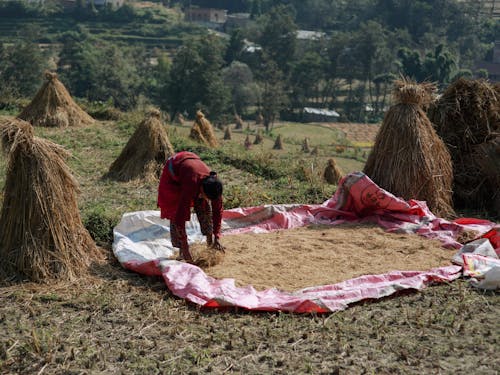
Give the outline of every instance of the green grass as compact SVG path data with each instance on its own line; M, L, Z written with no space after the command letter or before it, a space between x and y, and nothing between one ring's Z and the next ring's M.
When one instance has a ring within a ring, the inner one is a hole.
M461 280L428 288L420 292L407 292L392 298L358 304L345 311L326 315L300 315L276 313L251 313L243 311L206 311L172 296L160 278L149 278L124 270L108 250L106 263L93 265L90 276L80 280L42 285L27 283L0 287L0 373L10 374L19 373L71 374L88 373L182 373L232 373L255 374L285 373L342 374L452 374L463 373L496 374L500 364L497 353L500 336L498 328L499 294L476 291ZM335 132L324 133L316 139L316 126L293 124L277 125L273 136L281 129L286 132L284 150L271 150L275 137L266 137L264 144L245 150L242 144L247 133L254 135L256 128L252 123L249 130L234 131L232 141L226 141L216 150L210 150L188 140L190 122L183 126L168 126L168 132L176 149L190 149L198 152L226 183L225 204L227 208L272 203L319 203L333 194L335 187L323 184L318 175L327 159L333 156L346 171L362 169L363 161L338 157L333 146L337 141ZM88 127L59 129L35 128L36 135L50 139L66 147L74 155L67 161L81 186L79 204L82 216L100 245L108 247L111 240L109 230L121 214L135 210L156 209L156 184L139 181L120 183L101 178L119 154L143 116L138 113L127 113L122 120L101 122ZM300 141L305 134L311 134L311 146L321 143L319 157L300 152ZM0 158L0 188L5 183L5 156ZM222 139L223 131L217 130L217 139Z

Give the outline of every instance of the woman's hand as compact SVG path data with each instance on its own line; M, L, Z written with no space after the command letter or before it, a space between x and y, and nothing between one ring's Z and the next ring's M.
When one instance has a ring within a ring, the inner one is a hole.
M225 252L225 247L220 243L218 238L216 236L213 241L212 247L220 251Z

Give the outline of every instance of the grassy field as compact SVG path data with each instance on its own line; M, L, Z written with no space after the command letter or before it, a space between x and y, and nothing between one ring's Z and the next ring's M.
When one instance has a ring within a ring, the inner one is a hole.
M140 113L131 113L119 122L100 122L85 128L50 129L35 128L36 134L65 146L74 155L67 161L81 186L80 209L86 225L106 253L106 262L94 265L87 277L75 281L40 285L28 283L14 285L0 284L0 374L56 374L137 373L158 374L241 373L245 374L292 373L335 374L449 374L465 373L497 374L500 367L498 318L499 294L475 290L462 281L432 286L420 292L409 292L390 298L358 304L345 311L326 315L300 315L277 313L251 313L243 311L206 311L172 296L161 279L145 277L122 269L111 253L109 231L123 213L136 210L156 209L156 184L137 181L122 183L102 179L143 117ZM198 152L226 183L225 204L226 208L271 203L320 203L333 194L335 186L323 184L320 175L328 158L333 157L345 173L363 168L364 158L353 146L338 154L336 144L350 141L335 129L327 129L311 124L277 124L264 143L245 151L243 143L247 134L253 142L256 126L252 123L241 131L233 131L231 141L222 141L222 129L215 132L222 145L218 150L210 150L186 140L191 122L183 126L168 126L168 132L176 150L189 149ZM319 148L318 156L302 153L300 144L306 136L310 138L310 144ZM284 150L271 150L278 133L285 141ZM5 184L5 157L0 158L0 188Z

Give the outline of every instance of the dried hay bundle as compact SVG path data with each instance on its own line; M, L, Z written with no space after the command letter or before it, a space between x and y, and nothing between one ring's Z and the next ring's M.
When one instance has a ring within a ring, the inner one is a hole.
M257 117L256 115L256 119L255 123L256 125L260 125L263 124L264 120L264 119L261 113L258 113Z
M330 158L328 161L324 171L323 176L324 180L329 184L333 184L336 185L342 177L342 173L338 167L334 159Z
M206 119L201 111L197 111L196 115L196 119L191 129L190 138L201 143L205 143L207 145L211 147L217 147L218 143L212 126L210 122Z
M254 142L253 143L254 145L259 144L261 144L262 143L264 139L263 138L262 132L259 130L256 135L255 138Z
M451 84L429 110L429 115L439 135L444 141L448 148L452 158L454 174L453 195L454 204L458 207L473 209L484 209L498 216L499 208L490 202L498 195L498 178L500 174L498 158L494 151L500 132L500 85L492 85L484 80L470 80L462 78Z
M33 138L34 134L33 128L31 124L25 121L16 118L2 117L0 119L0 137L3 151L7 153L14 144L17 137L23 132L25 136Z
M250 139L248 134L245 139L244 144L245 149L247 149L247 150L251 148L252 145L252 141L251 143Z
M155 109L150 111L131 137L119 156L110 167L106 177L121 181L128 181L137 178L141 178L155 180L159 178L166 160L175 152L169 140L165 127L161 121L159 111Z
M302 145L302 151L306 153L309 153L310 151L309 139L306 137L303 142Z
M86 125L93 123L94 119L90 116L75 103L66 88L58 79L56 73L46 72L45 75L46 81L30 103L18 116L18 118L28 121L34 126L59 127Z
M229 126L228 125L225 129L224 135L223 139L226 140L231 140L232 136L231 130Z
M243 127L243 122L241 118L238 114L235 114L234 118L235 124L235 129L242 129Z
M277 137L273 147L274 150L283 150L283 144L282 140L281 135L277 135L279 136Z
M456 176L456 181L454 187L456 190L454 198L467 207L485 209L498 219L500 216L500 133L495 138L481 144L474 146L469 154L465 153L459 161L468 168L459 170Z
M191 128L189 138L190 138L199 143L206 144L204 145L209 145L209 143L205 138L200 127L198 123L195 122Z
M393 93L395 104L387 112L375 140L373 149L367 160L364 171L375 183L397 196L402 197L407 200L414 199L426 201L429 207L436 215L446 217L454 214L451 203L452 182L453 178L451 157L443 142L437 135L423 108L430 103L434 86L427 84L420 85L407 80L396 81Z
M185 121L185 120L184 116L180 113L177 113L174 117L174 122L178 124L183 125Z
M428 109L429 117L436 128L437 133L449 147L453 158L458 154L471 151L472 146L483 143L494 137L494 133L500 132L500 94L491 84L484 80L472 80L461 78L448 86L443 95Z
M9 154L3 204L0 216L0 272L9 279L28 280L38 282L50 279L71 279L85 272L92 260L98 257L97 247L82 223L77 203L78 184L64 161L69 153L60 146L49 141L33 136L32 133L21 130L14 137Z

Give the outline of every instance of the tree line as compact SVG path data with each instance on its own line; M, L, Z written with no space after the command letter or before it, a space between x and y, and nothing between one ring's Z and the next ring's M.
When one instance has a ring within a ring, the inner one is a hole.
M148 102L170 112L192 115L198 109L203 109L216 121L236 113L246 116L261 112L268 127L279 115L300 119L302 109L307 106L336 109L346 121L379 121L388 104L393 80L402 75L421 81L428 80L444 85L459 77L486 76L484 71L472 71L474 61L480 56L486 56L498 34L498 24L482 16L480 10L473 4L449 0L436 1L382 0L325 1L318 0L290 1L253 0L221 1L219 5L235 11L249 11L254 21L244 28L233 29L227 39L205 32L186 37L182 46L173 53L160 51L154 57L143 47L121 45L100 39L81 26L61 35L58 51L43 49L34 41L39 30L25 30L14 45L0 45L0 98L29 97L36 93L44 69L57 70L61 79L74 96L93 101L109 102L122 109L131 109L139 103ZM296 35L302 27L324 32L313 39L300 40ZM208 5L206 1L190 1L191 5ZM169 1L167 6L184 5L188 3ZM132 7L124 13L134 19Z

